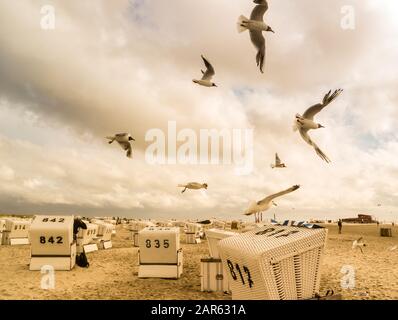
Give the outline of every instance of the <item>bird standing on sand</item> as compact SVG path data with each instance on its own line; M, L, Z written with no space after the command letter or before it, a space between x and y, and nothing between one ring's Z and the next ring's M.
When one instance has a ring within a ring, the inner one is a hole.
M217 87L217 85L213 82L211 81L213 76L215 75L215 71L213 67L207 59L202 55L203 56L201 56L207 69L206 70L206 71L201 70L201 71L203 75L201 79L202 80L198 80L194 79L193 82L202 86L209 87Z
M356 249L358 247L362 253L362 254L364 253L362 247L366 247L366 245L367 244L363 243L363 239L361 236L360 238L354 241L352 247L352 249Z
M110 140L109 143L110 144L111 144L116 140L122 148L126 151L127 151L127 157L131 158L132 156L132 149L130 141L135 141L135 139L128 133L119 133L121 134L117 134L114 136L105 137Z
M286 168L286 165L283 163L281 161L277 153L276 152L275 159L275 164L271 164L271 167L272 169L277 168Z
M264 23L264 15L268 8L268 4L266 0L254 0L253 2L257 4L254 8L249 19L242 15L239 17L237 25L239 33L249 30L251 40L253 44L257 50L256 61L257 65L260 69L261 73L264 73L263 69L266 51L265 36L264 38L263 31L275 33L270 26Z
M253 202L246 211L245 215L249 216L254 214L255 216L255 222L258 223L262 221L262 212L267 210L271 208L272 205L277 206L277 204L272 200L276 198L295 191L296 190L300 188L299 184L294 186L284 191L269 196L257 202Z
M195 190L206 189L208 188L208 184L207 183L203 183L203 184L195 182L190 182L192 183L184 184L179 184L178 187L180 187L184 188L181 193L183 193L188 189Z
M322 103L317 104L313 106L306 110L303 116L297 114L296 117L293 129L296 131L298 130L301 136L304 140L306 142L314 148L319 157L320 157L329 164L331 161L315 143L311 139L308 134L309 130L324 128L321 124L314 122L314 116L318 114L321 111L339 96L343 91L342 89L338 89L332 94L330 90L325 96Z

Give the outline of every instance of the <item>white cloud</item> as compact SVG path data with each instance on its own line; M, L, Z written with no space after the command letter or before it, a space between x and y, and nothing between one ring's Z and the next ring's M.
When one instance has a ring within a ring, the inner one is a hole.
M386 10L392 1L351 1L357 13L357 28L353 31L340 30L341 7L346 1L319 2L315 0L289 1L272 1L266 19L277 33L268 37L266 73L261 76L255 65L255 52L247 34L237 34L235 22L240 14L248 15L253 5L250 1L210 0L197 1L175 0L169 2L149 1L98 1L88 4L78 1L52 1L56 11L56 30L41 31L39 6L45 3L24 0L17 3L5 2L0 3L0 113L0 180L8 181L0 186L5 207L30 210L32 203L62 211L66 206L78 210L103 210L159 215L240 217L248 203L297 183L303 185L300 190L278 201L279 207L273 210L280 216L350 215L361 212L369 212L389 218L398 216L397 179L398 134L394 132L398 124L396 60L398 27ZM251 176L236 177L231 166L150 166L144 162L145 134L151 128L166 129L168 120L177 121L178 129L225 128L255 128L255 171ZM320 100L325 92L341 86L346 90L340 98L318 116L318 120L327 128L310 134L333 162L325 165L291 128L294 116ZM200 75L202 52L216 66L217 91L194 86L191 79ZM137 141L134 145L134 160L128 160L117 144L108 145L103 137L113 132L133 132ZM206 195L191 192L181 195L176 184L196 180L210 183ZM269 166L278 151L289 167L284 171L274 171ZM383 203L382 209L376 207L377 203Z

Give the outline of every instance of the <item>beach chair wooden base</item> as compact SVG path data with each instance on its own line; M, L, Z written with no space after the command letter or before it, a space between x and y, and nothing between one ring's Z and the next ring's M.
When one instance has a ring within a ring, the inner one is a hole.
M181 249L177 254L177 263L172 265L160 264L139 264L138 277L141 278L156 278L173 279L177 279L181 277L183 270L183 254Z
M66 256L32 256L30 262L29 270L34 271L40 271L44 265L48 265L52 267L56 271L69 271L73 269L75 265L76 261L76 244L74 243L71 247L71 254Z
M98 247L97 244L87 244L89 245L85 245L83 246L84 250L85 253L89 253L91 252L98 251Z
M203 258L205 259L201 259L201 292L222 292L226 293L229 292L229 284L227 275L223 268L221 259L207 258Z
M101 241L101 248L99 249L108 249L112 248L112 241L108 240L110 241Z
M9 238L10 244L11 245L29 245L30 243L28 238L11 238L10 240Z

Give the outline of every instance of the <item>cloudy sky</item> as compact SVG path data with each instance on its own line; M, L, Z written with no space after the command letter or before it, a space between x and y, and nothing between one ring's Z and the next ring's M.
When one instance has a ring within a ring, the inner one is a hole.
M267 57L264 75L259 72L255 63L255 50L250 42L248 33L237 33L236 22L239 15L249 16L254 4L249 0L113 0L79 1L1 0L0 5L0 207L0 213L65 213L143 217L205 218L216 217L240 218L250 202L297 184L302 185L298 191L278 200L278 207L269 212L268 216L297 219L354 216L359 213L368 213L385 220L398 220L398 132L398 43L397 0L270 0L266 21L277 33L267 35ZM144 138L151 129L159 129L167 134L168 121L176 121L177 130L190 129L198 134L201 129L227 130L252 128L254 139L254 170L248 175L237 175L233 165L154 165L146 162L145 153L151 143ZM332 161L331 165L323 162L292 128L294 116L322 99L325 92L342 87L346 91L316 118L327 128L310 134ZM206 55L216 68L217 88L203 88L192 83L192 79L200 76L201 54ZM117 144L109 145L104 137L119 132L131 132L137 141L133 145L133 159L128 159ZM187 192L182 195L176 185L191 181L208 182L208 192ZM55 9L55 29L43 29L47 11L45 4ZM276 151L289 167L283 171L270 169ZM355 29L345 29L347 6L355 11Z

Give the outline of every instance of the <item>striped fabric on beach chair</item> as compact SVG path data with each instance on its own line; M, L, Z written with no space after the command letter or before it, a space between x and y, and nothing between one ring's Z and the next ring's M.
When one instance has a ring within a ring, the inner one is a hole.
M278 222L275 220L271 219L271 223L272 225L283 226L302 227L309 229L315 229L324 228L320 226L315 224L311 224L305 221L302 221L286 220L282 223Z

